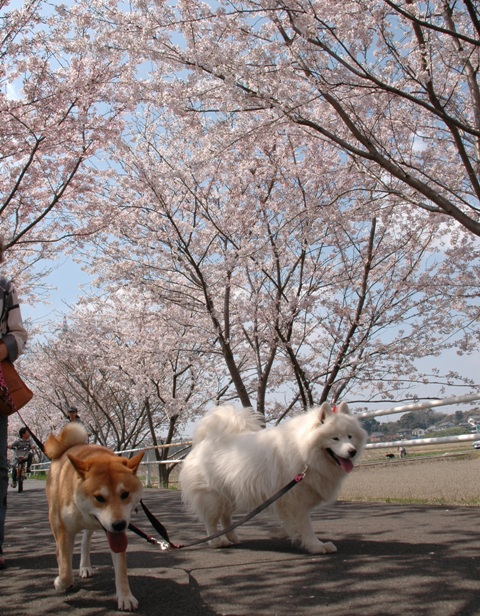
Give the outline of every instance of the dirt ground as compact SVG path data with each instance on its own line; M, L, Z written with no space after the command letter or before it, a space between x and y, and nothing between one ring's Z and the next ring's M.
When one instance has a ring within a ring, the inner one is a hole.
M340 493L339 500L355 501L444 505L480 505L480 456L478 452L464 451L466 452L440 453L437 457L427 458L414 458L382 460L372 461L367 458L347 477Z

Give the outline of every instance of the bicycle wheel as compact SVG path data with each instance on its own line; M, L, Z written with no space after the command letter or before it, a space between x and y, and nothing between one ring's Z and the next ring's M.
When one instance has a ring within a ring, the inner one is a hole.
M22 462L18 464L17 473L18 491L19 493L23 492L23 484L25 473L25 464L26 463Z

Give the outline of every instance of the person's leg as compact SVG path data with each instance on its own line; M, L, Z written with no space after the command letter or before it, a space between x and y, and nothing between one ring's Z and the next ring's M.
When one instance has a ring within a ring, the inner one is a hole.
M8 473L7 450L8 428L8 418L0 415L0 568L3 568L4 564L3 557L3 550L4 534L7 505Z

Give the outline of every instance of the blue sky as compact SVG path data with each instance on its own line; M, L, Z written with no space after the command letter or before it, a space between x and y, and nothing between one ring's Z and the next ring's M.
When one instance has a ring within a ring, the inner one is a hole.
M88 285L90 279L88 275L82 271L80 265L66 257L64 257L54 264L54 269L46 279L46 284L52 287L51 291L47 296L47 302L34 305L26 303L22 303L22 312L24 320L31 320L35 326L41 326L51 320L60 321L64 315L68 313L82 293L82 285Z

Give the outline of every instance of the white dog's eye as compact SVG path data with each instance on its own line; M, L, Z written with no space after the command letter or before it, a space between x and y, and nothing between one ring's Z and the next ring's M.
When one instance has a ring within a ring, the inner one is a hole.
M352 435L349 434L348 437L351 441L352 438Z
M95 498L99 503L105 503L106 501L105 497L104 497L101 495L96 495Z
M339 441L339 438L337 437L333 437L334 442L335 441Z

